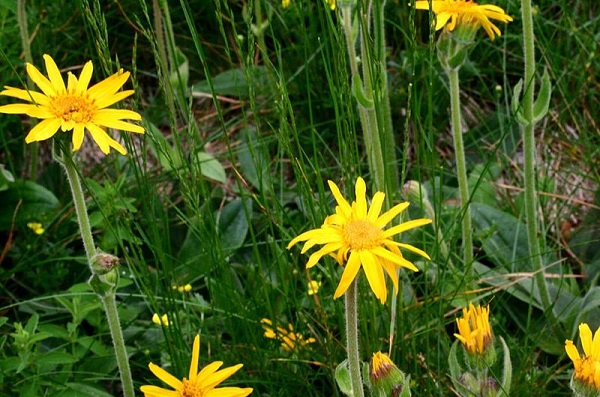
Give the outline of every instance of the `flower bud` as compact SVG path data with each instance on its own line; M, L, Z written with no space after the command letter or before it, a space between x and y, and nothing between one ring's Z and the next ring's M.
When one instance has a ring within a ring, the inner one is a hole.
M370 386L375 397L410 397L411 395L409 384L409 378L404 375L391 360L387 354L379 352L374 353L370 364L369 373Z

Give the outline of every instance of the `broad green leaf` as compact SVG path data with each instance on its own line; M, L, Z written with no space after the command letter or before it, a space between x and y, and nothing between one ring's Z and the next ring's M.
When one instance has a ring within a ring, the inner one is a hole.
M248 197L244 198L237 198L225 206L217 215L219 234L222 248L227 254L240 248L243 244L248 232L249 226L248 218L252 213L252 200Z
M54 351L39 355L37 359L45 365L50 366L54 365L71 364L77 362L77 358L70 354L66 352L58 351Z
M232 69L219 74L211 79L212 86L215 95L238 97L247 98L250 94L250 87L247 81L251 81L252 85L257 88L259 92L264 91L268 86L268 70L263 66L255 66L247 69L248 77L243 68ZM192 86L192 93L196 96L211 96L211 91L209 81L205 80Z
M221 163L217 160L211 155L205 152L200 152L196 155L200 165L201 171L204 176L211 179L222 183L226 183L226 175L225 170Z
M0 225L0 231L6 231L11 228L13 216L16 224L24 226L29 222L38 222L43 223L51 218L60 208L60 203L54 194L44 187L34 182L25 180L17 180L6 190L0 192Z
M243 140L238 149L237 154L240 166L240 170L244 178L254 187L263 193L272 191L273 185L270 170L268 153L264 146L264 143L258 139L254 130L250 128L245 128L243 135Z

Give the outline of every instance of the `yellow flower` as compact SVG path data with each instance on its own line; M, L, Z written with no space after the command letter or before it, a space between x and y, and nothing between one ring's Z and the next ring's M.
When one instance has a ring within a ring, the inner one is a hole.
M322 283L314 280L310 280L307 285L308 289L308 294L309 296L317 294L320 288L321 284Z
M592 332L588 324L582 322L579 326L579 334L584 354L581 356L576 346L575 347L572 340L565 340L565 349L568 355L573 362L575 368L574 379L582 382L587 387L595 388L596 394L600 389L600 326L596 331L592 338Z
M162 316L160 316L156 313L153 314L152 320L156 325L160 325L169 326L170 324L167 314L165 314Z
M25 138L26 143L49 139L57 133L59 128L64 132L73 130L72 141L74 152L81 147L84 137L84 130L87 129L104 154L108 154L111 147L123 155L127 153L124 147L106 133L105 128L113 128L138 133L144 133L144 128L122 120L141 120L141 115L131 110L106 108L132 95L134 90L119 91L131 74L122 70L93 86L88 88L92 76L93 66L91 60L85 64L78 79L69 71L66 86L59 70L53 59L45 53L44 58L48 79L32 64L27 63L26 68L30 77L42 92L31 91L7 86L0 94L30 102L26 104L13 104L0 106L0 113L15 114L23 114L43 120L33 128Z
M264 336L267 338L282 341L281 345L285 351L292 351L299 347L316 342L316 339L311 337L306 339L301 335L294 332L293 324L288 324L288 329L278 326L274 330L272 321L264 317L261 321L262 326L264 330Z
M331 11L335 10L336 6L336 0L326 0L327 3Z
M177 286L179 285L174 285L172 286L173 290L176 290L181 293L188 292L189 292L193 289L192 288L191 284L184 284L186 285Z
M501 32L498 27L493 24L490 19L496 20L507 23L513 20L510 16L506 14L502 8L494 5L478 5L472 0L421 0L415 2L416 9L429 10L431 5L431 10L436 14L436 30L442 29L445 25L448 31L453 31L457 25L465 25L472 26L476 28L483 27L489 36L493 41L496 35L500 36Z
M378 380L384 378L390 371L395 365L388 355L384 353L378 352L373 354L369 371L371 380Z
M288 249L299 242L306 241L300 253L304 253L317 244L324 246L309 257L306 267L311 268L325 255L333 255L341 266L345 266L340 282L334 294L334 299L343 295L354 280L362 266L370 286L377 298L383 303L387 300L387 290L384 275L385 269L398 292L398 268L404 267L415 271L419 271L412 263L403 258L399 248L403 248L430 259L424 251L410 245L394 241L393 236L414 228L431 223L430 219L418 219L399 224L384 231L385 226L409 206L408 202L398 204L388 211L380 215L385 196L384 192L377 192L373 197L370 208L367 208L366 187L364 180L358 177L355 187L356 201L348 203L335 183L328 181L331 190L337 202L336 213L327 217L321 228L308 231L294 238L288 245Z
M240 369L244 365L240 364L219 370L223 363L219 360L208 365L198 372L200 337L196 335L193 345L192 358L189 371L189 378L180 380L169 373L160 367L152 363L148 364L150 369L154 375L175 390L168 390L156 386L146 385L140 388L145 397L245 397L252 393L253 389L249 388L226 387L215 388L221 383Z
M463 317L456 319L459 333L454 335L465 347L471 353L478 355L483 355L487 350L492 340L492 332L489 320L489 306L483 307L479 305L475 307L471 302L468 309L463 307Z
M291 0L282 0L282 7L284 8L288 8L290 6Z
M44 233L45 231L41 223L34 222L30 222L26 224L35 234L40 235Z

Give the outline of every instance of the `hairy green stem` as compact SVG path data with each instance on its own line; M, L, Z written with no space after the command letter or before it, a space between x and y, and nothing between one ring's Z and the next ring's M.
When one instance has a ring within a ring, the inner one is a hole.
M98 274L93 266L96 250L86 206L82 185L72 155L67 148L62 151L62 159L61 163L65 171L70 186L80 231L83 242L90 271L94 277ZM113 288L102 294L97 294L104 308L112 339L121 379L123 390L124 397L135 397L134 388L125 345L115 300L115 294Z
M537 211L538 207L537 192L535 180L536 176L536 161L534 127L534 99L535 77L535 55L533 21L531 5L531 0L522 0L522 7L523 32L524 46L524 83L525 89L522 104L523 115L527 123L522 128L524 152L525 172L524 178L525 186L525 209L529 248L529 252L536 271L535 280L539 290L542 306L554 321L555 317L551 305L551 299L547 288L540 245Z
M361 371L361 363L359 354L358 337L357 283L356 277L349 287L345 294L346 339L347 343L348 366L352 383L353 397L364 397L364 392Z
M460 101L459 68L448 68L447 72L450 84L451 116L452 131L458 182L459 188L459 196L462 208L462 226L463 260L466 268L467 282L471 282L472 276L473 254L472 228L470 212L470 195L469 191L465 157L465 152L462 134L461 120Z

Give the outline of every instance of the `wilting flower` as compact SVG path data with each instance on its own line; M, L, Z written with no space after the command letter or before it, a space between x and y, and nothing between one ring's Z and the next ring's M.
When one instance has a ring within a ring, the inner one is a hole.
M569 357L573 362L575 370L571 384L571 386L578 395L585 396L592 395L597 396L600 392L600 326L596 331L592 338L592 332L588 324L582 322L579 326L579 334L583 351L583 355L580 354L577 348L570 339L565 341L565 349Z
M288 329L279 326L273 329L273 324L271 320L264 317L261 321L262 326L264 330L264 336L267 338L281 341L281 345L285 351L293 351L297 348L317 341L312 336L306 339L301 335L295 332L292 324L288 324Z
M189 378L184 378L180 380L155 364L150 363L149 367L153 374L165 383L175 390L164 389L156 386L146 385L140 388L146 397L244 397L249 395L254 390L251 388L245 388L229 387L215 388L221 383L240 369L244 365L240 364L219 370L223 363L219 360L208 365L198 372L200 337L196 335L193 345L192 358L189 371Z
M160 325L169 326L170 324L169 318L168 318L167 314L160 316L156 313L153 314L152 320L156 325Z
M42 119L28 134L25 139L26 143L46 140L55 135L59 129L64 132L73 130L72 138L73 152L81 147L84 137L84 129L89 132L104 154L108 154L111 147L123 155L127 153L124 147L106 133L105 127L138 133L144 133L143 127L122 120L126 119L139 121L142 117L137 112L123 109L112 109L108 107L132 95L135 91L131 90L118 91L129 78L130 73L122 70L93 86L88 88L92 76L93 66L91 60L85 64L78 79L69 71L66 86L59 70L53 59L48 55L43 55L48 78L31 64L27 63L26 68L30 77L42 92L27 90L6 86L0 94L30 102L26 104L13 104L0 106L0 113L17 114L25 114L31 117Z
M456 26L468 26L477 29L482 26L493 41L496 35L500 36L501 32L498 27L493 24L490 19L497 20L501 22L507 23L513 20L510 16L506 14L502 8L494 5L478 5L472 0L421 0L415 2L415 8L423 10L429 10L431 4L431 10L436 14L436 30L442 29L445 25L448 31L453 31Z
M174 285L172 286L173 290L176 290L181 293L188 292L189 292L193 289L192 288L191 284L184 284L186 285L177 286L179 285Z
M372 396L394 396L403 397L411 395L409 387L409 383L403 372L396 366L387 354L379 352L373 354L369 367L369 379L373 392Z
M489 306L483 307L479 305L475 307L471 302L468 309L463 307L463 317L456 320L459 333L454 335L464 346L471 354L482 355L486 353L492 341L493 336L489 320Z
M317 294L321 286L321 282L313 280L312 280L307 283L308 290L308 295L311 296Z
M44 233L45 231L41 223L35 222L30 222L26 224L35 234L40 235Z
M418 219L399 224L384 231L385 226L409 206L408 202L398 204L388 211L380 215L385 196L384 192L377 192L373 197L370 208L367 208L366 187L364 180L359 177L356 182L355 189L356 200L350 204L341 194L335 182L327 181L337 203L336 213L327 217L321 227L303 233L292 240L288 245L288 249L299 242L306 241L302 249L302 253L316 245L324 245L321 249L313 253L306 264L307 269L313 266L325 255L333 255L339 264L345 267L341 280L334 294L334 299L343 295L354 280L362 266L370 286L377 298L383 303L387 300L387 290L384 275L385 270L398 291L398 279L397 268L404 267L415 271L419 271L412 263L403 258L399 248L403 248L429 259L425 252L411 245L393 241L394 236L411 229L431 223L431 219Z

